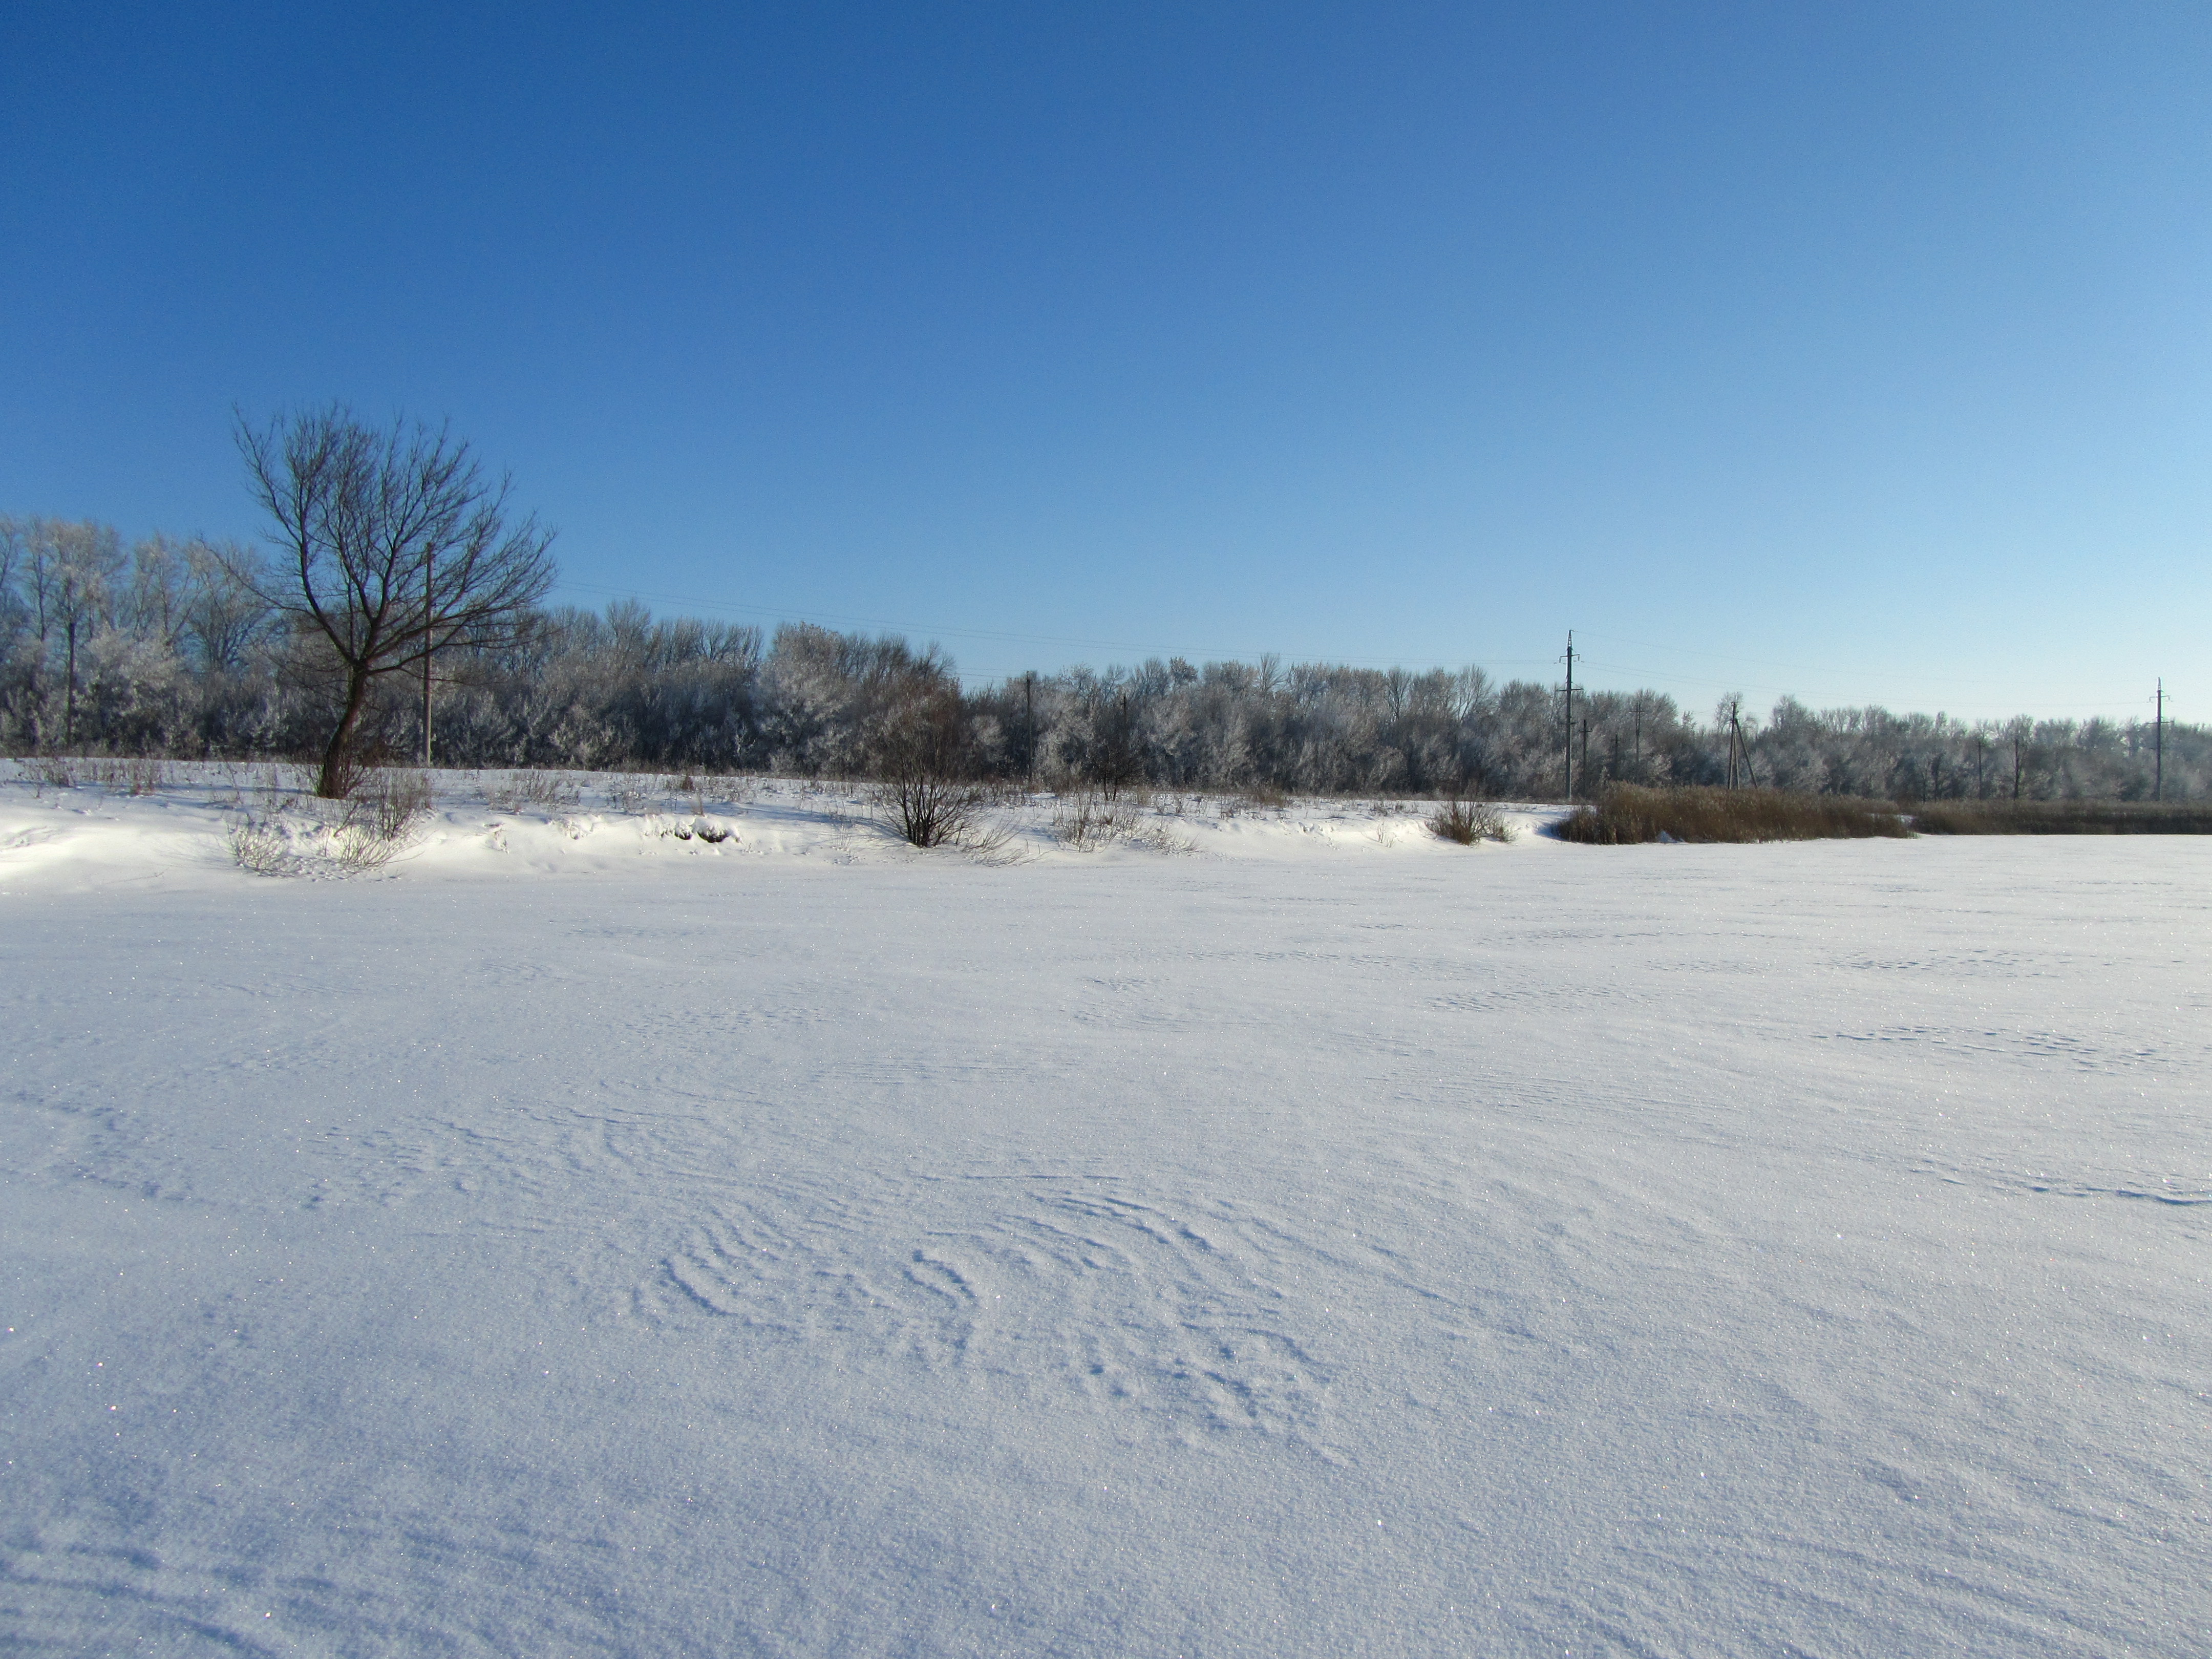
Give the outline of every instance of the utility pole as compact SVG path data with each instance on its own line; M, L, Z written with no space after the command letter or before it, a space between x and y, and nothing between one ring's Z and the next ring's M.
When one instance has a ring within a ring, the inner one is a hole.
M1574 730L1573 669L1575 653L1571 629L1567 633L1565 693L1564 760L1566 800L1571 803L1574 799L1574 769L1573 741Z
M1035 770L1036 728L1034 708L1034 671L1024 675L1026 777L1027 785L1033 792Z
M2156 708L2154 733L2155 750L2154 801L2162 801L2163 746L2163 696L2162 677L2159 677L2155 697Z
M434 591L433 587L434 562L426 555L425 562L424 626L422 668L422 763L426 773L432 766L433 663L432 635L428 630L433 615Z

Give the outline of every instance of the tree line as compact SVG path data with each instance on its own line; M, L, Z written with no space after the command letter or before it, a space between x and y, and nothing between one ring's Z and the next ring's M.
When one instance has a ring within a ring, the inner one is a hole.
M1420 672L1316 663L1162 661L1020 676L967 689L938 647L790 623L774 629L650 612L623 600L599 611L532 605L501 639L453 639L431 659L433 753L443 765L770 771L807 775L880 776L930 722L943 763L978 776L1057 786L1085 781L1184 788L1552 799L1563 793L1568 716L1560 684L1492 679L1479 668ZM0 744L11 751L243 758L322 757L346 706L349 679L325 638L262 598L243 574L266 559L247 548L156 535L127 546L104 525L0 518ZM1743 719L1751 783L1891 799L2149 798L2154 781L2154 730L2142 720L1967 721L1869 708L1815 710L1785 697L1762 720ZM1732 736L1726 707L1702 720L1662 692L1577 690L1571 731L1577 795L1616 781L1662 785L1724 783ZM392 674L366 688L356 718L364 758L404 762L422 752L422 700L412 674ZM2166 798L2201 799L2212 787L2212 730L2169 721L2164 732Z
M2203 798L2212 787L2212 728L2131 720L1968 721L1870 708L1815 710L1786 696L1759 720L1729 697L1705 720L1658 691L1595 691L1462 671L1384 671L1325 663L1162 661L1024 675L969 688L939 647L795 623L775 629L653 614L628 600L594 611L542 603L553 581L549 532L507 514L506 481L486 479L464 441L422 426L370 429L335 404L235 432L251 490L270 524L266 547L155 535L126 546L113 528L91 521L0 517L0 748L11 752L319 760L324 793L344 794L359 767L434 758L448 766L749 770L858 778L933 775L1031 783L1546 799L1595 794L1607 784L1759 786L1896 800Z

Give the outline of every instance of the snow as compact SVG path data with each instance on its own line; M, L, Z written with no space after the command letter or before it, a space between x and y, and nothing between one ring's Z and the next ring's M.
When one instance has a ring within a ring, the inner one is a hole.
M2211 1135L2210 842L2183 837L1941 839L1754 847L1449 846L1363 805L1171 812L1164 838L1084 854L1051 848L1042 803L992 858L893 845L848 793L773 783L706 806L730 842L678 841L679 805L498 812L447 776L434 822L381 871L277 879L237 868L226 836L252 801L206 771L149 797L0 783L0 1643L51 1653L1020 1655L2199 1655L2212 1649Z

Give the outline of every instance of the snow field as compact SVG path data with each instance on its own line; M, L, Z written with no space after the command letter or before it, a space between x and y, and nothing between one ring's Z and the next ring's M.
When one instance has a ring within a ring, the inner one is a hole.
M283 881L238 870L207 791L121 796L0 789L0 1638L21 1651L323 1654L2199 1654L2212 1645L2206 1276L2212 1218L2206 844L2191 838L1924 841L1738 848L1450 847L1361 808L1183 817L1194 852L1054 850L1033 808L1024 863L911 853L785 785L712 808L732 840L679 842L641 811L491 812L452 787L410 849L371 876Z

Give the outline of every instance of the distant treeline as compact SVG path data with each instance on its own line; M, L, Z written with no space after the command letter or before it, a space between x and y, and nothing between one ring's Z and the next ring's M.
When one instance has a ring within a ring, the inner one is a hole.
M597 613L564 607L536 613L512 646L452 649L436 662L432 738L440 765L686 769L865 777L891 765L917 707L937 711L954 737L937 751L976 777L1132 783L1200 789L1271 787L1301 793L1379 793L1553 799L1562 793L1568 714L1559 684L1494 682L1479 668L1420 672L1316 664L1164 661L1025 676L964 690L939 648L795 623L775 630L691 618L659 619L626 601ZM127 548L112 530L89 522L0 519L0 746L14 751L239 757L307 756L328 736L337 684L323 647L282 620L237 577L246 550L156 536ZM2154 781L2154 728L2145 720L1966 722L1870 708L1814 711L1785 697L1762 722L1746 719L1751 782L1808 792L1897 799L2149 798ZM1728 781L1731 735L1725 717L1705 722L1658 692L1577 691L1572 724L1577 794L1595 794L1606 781L1711 786ZM374 745L403 761L422 750L420 680L391 676L371 716ZM2166 725L2163 793L2174 801L2212 792L2212 728Z

